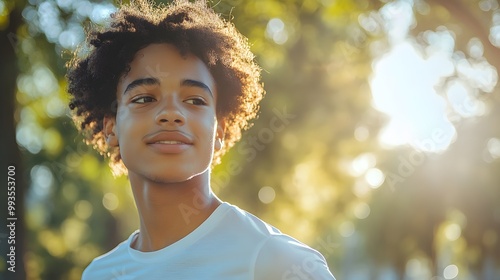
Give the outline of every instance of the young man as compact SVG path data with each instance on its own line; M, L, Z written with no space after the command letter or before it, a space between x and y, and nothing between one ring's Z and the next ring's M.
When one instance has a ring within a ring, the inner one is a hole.
M140 228L125 241L108 253L95 259L84 271L82 279L333 279L322 255L250 214L217 198L210 189L210 170L219 160L221 155L240 138L242 130L255 115L264 92L260 82L260 69L254 62L246 40L230 23L224 21L202 2L179 1L165 7L159 7L145 1L136 1L115 13L108 28L90 33L90 52L85 56L76 56L68 65L69 92L72 96L70 107L74 110L77 123L94 146L110 159L115 174L128 173L140 219Z

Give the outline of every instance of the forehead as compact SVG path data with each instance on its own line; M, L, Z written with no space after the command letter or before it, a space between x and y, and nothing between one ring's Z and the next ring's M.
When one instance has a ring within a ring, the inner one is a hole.
M165 83L174 82L184 79L196 80L207 84L214 93L215 89L215 82L207 66L197 57L189 53L185 55L181 55L180 51L173 45L164 43L166 44L151 44L140 50L136 53L130 65L129 72L122 76L118 83L118 93L123 93L124 88L128 84L136 79L150 77L156 78Z

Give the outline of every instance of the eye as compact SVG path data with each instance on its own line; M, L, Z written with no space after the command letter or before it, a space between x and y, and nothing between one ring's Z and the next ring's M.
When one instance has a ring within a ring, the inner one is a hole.
M141 104L147 103L155 101L156 100L152 97L148 96L144 96L136 98L135 98L131 101L132 103Z
M203 105L207 105L207 103L201 98L192 98L185 101L185 102L189 104L200 106Z

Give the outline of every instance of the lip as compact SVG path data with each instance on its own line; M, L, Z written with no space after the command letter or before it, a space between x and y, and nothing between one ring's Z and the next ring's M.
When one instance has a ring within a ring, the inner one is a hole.
M190 137L182 132L178 131L167 131L163 130L150 134L146 135L143 140L150 147L154 150L160 153L173 154L180 153L184 151L194 144Z

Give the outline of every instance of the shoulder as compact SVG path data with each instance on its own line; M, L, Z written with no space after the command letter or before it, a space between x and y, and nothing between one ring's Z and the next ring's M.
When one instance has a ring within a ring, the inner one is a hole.
M288 280L303 279L311 280L322 279L334 279L328 268L326 261L322 255L317 251L295 239L282 233L270 235L262 245L255 261L255 279L284 279Z
M259 239L263 240L272 235L281 234L281 232L276 228L263 221L259 218L248 212L228 203L224 203L229 209L228 214L226 218L226 223L233 226L243 233L259 236Z
M119 244L113 249L105 254L97 257L88 265L84 271L82 276L82 280L93 279L104 279L109 276L117 274L116 267L124 261L127 257L127 250L130 240L136 233L135 231L128 239L124 241Z
M276 228L263 221L257 217L235 206L230 205L231 210L228 218L233 221L227 223L233 225L240 232L239 236L245 236L246 244L253 243L248 241L254 239L254 256L253 263L254 279L258 279L263 280L268 279L301 280L334 279L327 266L325 258L317 251L295 239L287 235L282 233Z

